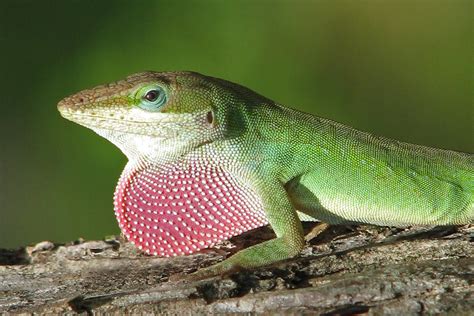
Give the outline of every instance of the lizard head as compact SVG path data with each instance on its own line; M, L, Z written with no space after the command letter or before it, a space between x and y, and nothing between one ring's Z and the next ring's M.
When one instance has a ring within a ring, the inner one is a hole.
M252 95L258 96L250 90L223 80L208 77L192 72L145 72L132 75L123 80L82 91L59 101L58 108L63 117L93 130L116 145L131 159L144 156L153 159L153 155L177 155L191 148L220 139L233 136L244 131L247 125L245 106L245 99Z

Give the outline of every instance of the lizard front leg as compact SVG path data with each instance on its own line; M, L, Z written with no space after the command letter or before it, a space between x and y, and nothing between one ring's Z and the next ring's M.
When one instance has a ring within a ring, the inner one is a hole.
M217 264L197 271L188 276L193 280L197 280L218 275L227 274L237 270L243 269L256 268L267 265L296 256L303 248L305 244L304 235L301 223L294 208L291 204L283 187L276 182L272 185L267 185L262 191L261 196L266 215L269 223L277 236L276 238L247 248L237 253L231 257Z

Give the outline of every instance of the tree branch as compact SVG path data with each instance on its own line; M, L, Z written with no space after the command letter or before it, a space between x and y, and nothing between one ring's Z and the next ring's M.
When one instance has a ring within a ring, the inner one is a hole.
M369 312L373 314L464 313L474 310L473 284L474 274L473 243L474 225L460 227L440 227L429 229L402 229L364 226L354 227L332 227L307 246L301 256L275 266L250 272L241 272L227 277L193 282L169 282L168 277L173 274L193 271L200 267L210 265L243 248L274 236L268 228L262 228L232 239L216 248L190 256L171 258L157 258L141 254L130 244L119 238L112 238L101 241L78 241L63 245L46 242L16 250L0 250L0 312L31 312L48 313L81 312L158 313L165 314L190 313L194 314L223 313L300 313L307 312L333 315Z

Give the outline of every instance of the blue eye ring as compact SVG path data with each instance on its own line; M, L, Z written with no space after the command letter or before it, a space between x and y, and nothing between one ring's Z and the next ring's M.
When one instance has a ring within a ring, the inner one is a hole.
M167 99L166 93L164 89L158 86L154 86L150 87L145 87L139 90L139 94L138 95L140 99L139 100L138 106L143 109L147 111L155 112L160 110L162 106L166 103Z

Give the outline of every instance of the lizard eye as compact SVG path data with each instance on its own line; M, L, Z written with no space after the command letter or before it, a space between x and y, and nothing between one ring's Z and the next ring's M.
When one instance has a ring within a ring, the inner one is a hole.
M139 106L141 108L148 111L159 111L161 107L166 101L166 95L165 91L161 88L157 86L153 87L142 90Z
M144 97L147 101L152 102L156 101L158 99L159 93L157 90L151 90L147 92Z

